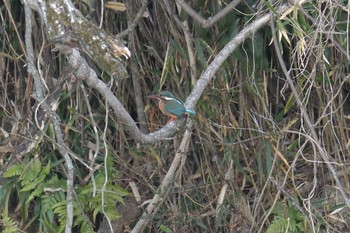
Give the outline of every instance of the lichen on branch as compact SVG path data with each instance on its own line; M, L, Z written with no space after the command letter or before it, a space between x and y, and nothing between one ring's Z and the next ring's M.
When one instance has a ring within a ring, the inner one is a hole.
M124 45L124 42L109 34L89 21L77 10L66 1L60 0L40 0L32 2L32 8L38 10L46 29L47 41L55 43L59 43L73 47L78 47L93 60L100 69L106 72L115 79L118 80L128 77L123 58L129 58L130 52L128 48Z

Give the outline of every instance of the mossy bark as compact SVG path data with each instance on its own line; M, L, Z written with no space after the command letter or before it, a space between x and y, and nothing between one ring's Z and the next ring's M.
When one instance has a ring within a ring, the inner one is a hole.
M33 2L32 7L38 11L44 24L47 40L54 43L63 44L72 47L78 47L93 60L102 71L106 72L116 80L119 80L128 77L128 75L125 67L125 63L121 57L129 58L130 54L129 49L124 44L124 43L89 21L78 11L72 6L67 5L65 1L61 0L39 0Z

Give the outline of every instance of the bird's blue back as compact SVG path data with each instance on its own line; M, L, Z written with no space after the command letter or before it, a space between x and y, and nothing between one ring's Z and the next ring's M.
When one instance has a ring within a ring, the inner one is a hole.
M164 109L165 111L178 117L184 117L187 109L186 109L180 101L176 100L168 100L164 101Z

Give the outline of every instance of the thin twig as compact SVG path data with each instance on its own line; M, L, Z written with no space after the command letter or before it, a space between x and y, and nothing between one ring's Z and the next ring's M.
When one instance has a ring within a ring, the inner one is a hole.
M140 82L140 79L142 79L142 75L140 74L139 67L137 61L137 55L136 57L137 51L135 41L135 33L131 32L128 39L129 41L129 48L131 51L130 62L131 72L131 76L133 84L134 91L133 92L135 100L138 120L139 121L140 131L143 133L148 133L148 130L146 124L146 118L144 110L145 109L144 105L144 101L142 89ZM133 22L132 23L130 18L132 15L133 10L132 9L132 4L130 5L131 9L128 10L128 25L129 29L133 28L136 20L137 16L135 18ZM144 1L143 4L144 4L140 10L139 13L141 12L142 8L147 6L148 1ZM145 10L144 8L143 11Z
M201 24L203 28L208 28L212 26L218 21L224 17L234 9L241 1L242 0L234 0L223 9L215 15L214 16L207 19L204 18L191 8L191 7L186 1L182 0L176 0L176 2L180 5L182 9L196 21L200 24Z
M121 38L127 35L132 32L139 22L144 13L146 9L148 4L148 0L143 0L142 3L142 5L135 17L133 21L132 22L128 24L128 28L120 33L116 35L116 38Z
M316 146L321 157L325 162L335 181L335 182L338 187L341 194L347 206L350 208L350 202L340 181L333 166L330 162L328 152L322 147L313 123L311 121L308 113L305 107L302 102L297 90L290 76L283 59L276 37L274 33L275 31L273 21L271 25L272 32L274 37L273 42L278 60L281 67L288 83L295 98L296 102L300 109L300 112L306 124L310 131L313 140Z
M19 31L18 33L18 28L14 19L13 18L12 14L8 14L9 19L13 27L12 27L14 31L15 31L18 38L21 38ZM19 43L25 57L27 57L27 53L22 40L18 40ZM4 1L3 3L5 7L7 12L11 12L13 11L9 8L8 3L9 3L8 1ZM17 54L15 54L19 56L16 57L19 57L20 56ZM27 60L28 62L28 57ZM14 51L15 53L15 50Z
M97 124L95 120L94 119L90 103L89 102L88 95L83 84L80 85L80 86L83 93L83 96L86 104L87 110L89 114L90 120L94 131L95 137L95 147L94 154L91 161L90 166L92 168L94 167L94 164L99 152L100 148L99 144L100 142L98 133ZM93 198L96 194L96 184L94 176L95 169L90 169L89 178L91 175L93 186Z
M104 0L101 0L101 17L100 21L99 28L102 28L102 26L104 18Z
M188 22L187 20L183 22L183 28L186 42L188 54L189 56L189 61L191 77L191 84L194 86L197 80L197 68L194 49L193 48L193 38L189 28Z
M104 159L104 168L105 178L103 186L101 192L101 198L102 212L108 223L110 228L111 233L115 232L113 230L113 228L111 222L108 216L105 211L105 203L106 205L105 199L105 195L106 189L108 182L108 167L107 162L108 164L108 153L109 153L106 136L107 135L109 118L109 107L107 101L105 103L105 125L102 138L105 152Z
M182 22L172 9L168 0L164 0L164 3L168 12L168 14L172 16L175 21L182 30L184 32L187 49L189 57L190 68L191 76L191 81L192 85L196 85L195 84L197 77L196 61L193 46L193 38L189 28L188 21L186 20Z

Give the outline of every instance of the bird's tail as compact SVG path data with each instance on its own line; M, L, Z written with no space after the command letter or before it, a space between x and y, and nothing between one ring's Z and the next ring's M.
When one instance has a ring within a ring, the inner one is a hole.
M186 113L190 116L194 116L196 113L196 112L192 110L186 109Z

